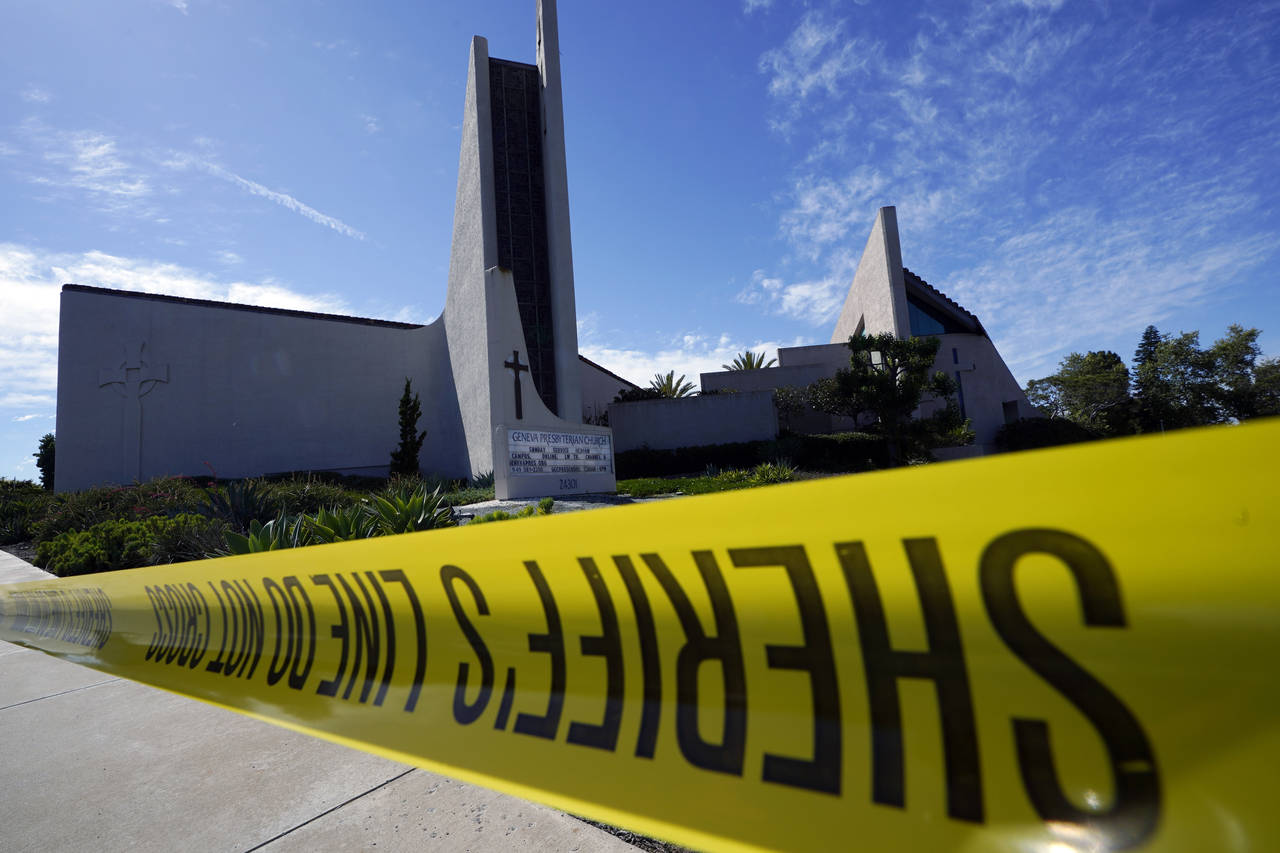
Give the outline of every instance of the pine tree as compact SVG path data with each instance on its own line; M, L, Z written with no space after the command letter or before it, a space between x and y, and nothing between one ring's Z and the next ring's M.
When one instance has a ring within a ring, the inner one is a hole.
M1157 432L1173 425L1170 421L1170 390L1167 382L1160 376L1160 348L1165 339L1154 325L1149 325L1144 331L1134 355L1134 365L1132 373L1132 393L1138 430L1143 433Z
M426 437L426 431L417 432L417 424L421 416L421 404L419 394L411 392L411 380L406 377L403 394L399 402L399 446L392 452L389 472L392 477L416 475L419 471L419 454Z

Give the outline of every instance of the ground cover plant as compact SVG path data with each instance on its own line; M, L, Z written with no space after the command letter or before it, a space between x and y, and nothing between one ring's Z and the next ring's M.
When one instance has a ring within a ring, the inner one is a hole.
M735 469L720 471L713 468L699 476L662 478L658 477L636 478L618 481L618 493L631 495L636 498L679 493L687 495L702 494L761 486L791 481L797 475L797 469L784 459L760 464L749 470Z
M491 512L471 519L470 524L476 524L546 515L551 514L554 503L554 499L550 497L543 497L536 506L529 505L513 513L502 510L495 510Z

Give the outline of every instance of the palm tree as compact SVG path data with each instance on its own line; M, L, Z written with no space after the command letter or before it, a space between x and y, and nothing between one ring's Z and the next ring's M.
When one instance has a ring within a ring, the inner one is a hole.
M765 353L756 354L750 350L739 354L731 364L723 364L722 368L729 371L761 369L771 367L776 363L776 358L772 358L765 364Z
M686 376L682 374L678 379L674 375L674 369L665 375L656 374L649 387L665 398L679 398L693 396L694 388L692 383L686 380Z

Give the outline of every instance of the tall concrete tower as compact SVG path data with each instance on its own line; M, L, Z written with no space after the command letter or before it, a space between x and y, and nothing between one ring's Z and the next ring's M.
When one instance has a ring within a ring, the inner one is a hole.
M491 438L503 428L577 429L582 427L581 369L578 352L557 25L554 0L538 0L536 65L490 57L485 38L473 37L464 113L448 294L443 322L473 470L501 470L507 438Z

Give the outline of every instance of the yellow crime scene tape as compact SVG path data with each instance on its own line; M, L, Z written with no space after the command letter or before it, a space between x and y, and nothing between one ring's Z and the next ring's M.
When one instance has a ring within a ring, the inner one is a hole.
M0 587L0 637L281 725L700 849L1052 851L1056 850L1280 850L1280 465L1280 420L539 518Z

